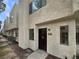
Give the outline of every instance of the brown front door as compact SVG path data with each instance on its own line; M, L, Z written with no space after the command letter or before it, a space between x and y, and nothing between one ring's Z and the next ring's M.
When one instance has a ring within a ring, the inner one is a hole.
M47 51L47 29L45 28L41 28L43 29L39 29L39 49L41 49Z

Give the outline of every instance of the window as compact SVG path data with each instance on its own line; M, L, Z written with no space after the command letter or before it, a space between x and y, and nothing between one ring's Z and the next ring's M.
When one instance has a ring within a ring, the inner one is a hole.
M76 55L73 55L72 59L75 59L76 57Z
M16 25L18 26L19 14L17 14L16 17L16 23L17 21Z
M76 59L79 59L79 55L78 56L77 54Z
M60 29L60 44L68 45L68 26L61 26Z
M79 44L79 26L77 26L76 31L76 43Z
M14 22L13 21L13 16L11 16L10 19L10 23Z
M32 0L32 1L29 5L29 14L30 14L36 11L42 7L46 5L46 0Z
M33 13L32 12L32 3L30 3L29 6L29 14Z
M67 59L67 57L64 58Z
M16 29L15 32L15 36L18 37L18 29Z
M34 40L34 29L30 29L29 32L29 38L30 40Z

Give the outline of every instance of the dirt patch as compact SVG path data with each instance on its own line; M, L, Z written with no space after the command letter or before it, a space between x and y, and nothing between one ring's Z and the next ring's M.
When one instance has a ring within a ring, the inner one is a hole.
M15 52L14 54L14 52L10 46L9 47L9 42L5 39L0 39L0 59L19 59L19 58Z

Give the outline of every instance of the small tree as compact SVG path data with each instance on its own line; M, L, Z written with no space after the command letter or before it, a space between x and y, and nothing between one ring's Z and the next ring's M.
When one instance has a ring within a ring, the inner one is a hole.
M0 13L4 11L5 11L6 6L7 5L3 3L3 0L0 0Z

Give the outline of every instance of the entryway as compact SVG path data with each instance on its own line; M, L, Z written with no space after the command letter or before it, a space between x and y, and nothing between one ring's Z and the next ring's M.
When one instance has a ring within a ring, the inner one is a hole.
M38 39L39 44L37 45L39 45L39 49L46 51L47 51L47 28L42 28L40 29L39 30L39 41Z
M37 50L27 57L27 59L61 59L53 55L49 54L46 52L42 50L37 49L39 50Z

